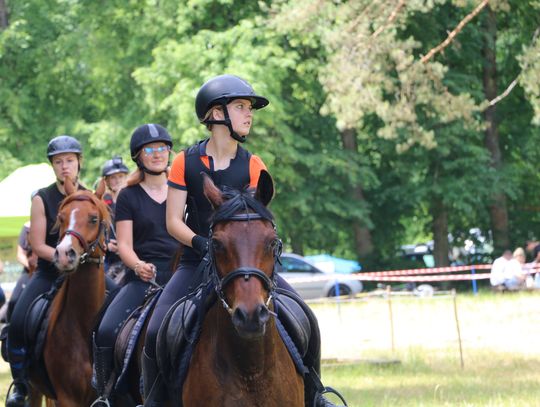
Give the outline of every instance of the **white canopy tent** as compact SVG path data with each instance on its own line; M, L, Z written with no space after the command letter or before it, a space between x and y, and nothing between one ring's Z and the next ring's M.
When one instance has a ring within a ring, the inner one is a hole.
M52 167L46 163L28 165L17 169L0 182L0 217L30 216L31 198L32 192L49 185L56 180Z

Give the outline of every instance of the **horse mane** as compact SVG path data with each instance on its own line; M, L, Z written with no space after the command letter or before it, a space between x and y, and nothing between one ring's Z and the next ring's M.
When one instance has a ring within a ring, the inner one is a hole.
M260 215L264 219L273 222L274 217L268 208L254 197L255 190L251 188L244 188L243 190L239 190L226 186L222 186L222 196L224 200L224 203L216 209L211 218L211 222L215 224L221 221L229 220L235 213L242 211L247 212L250 210Z

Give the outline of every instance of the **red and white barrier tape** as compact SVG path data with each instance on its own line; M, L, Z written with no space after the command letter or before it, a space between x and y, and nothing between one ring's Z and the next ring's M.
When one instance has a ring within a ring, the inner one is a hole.
M410 275L433 274L456 272L460 271L477 270L482 270L491 269L491 264L481 264L477 265L456 266L444 267L432 268L410 269L394 270L390 271L368 272L362 272L361 275L370 276L387 276Z
M474 280L486 279L490 278L490 273L478 273L451 275L432 275L435 274L448 273L473 270L489 270L493 266L490 264L479 264L477 265L472 265L430 268L393 270L389 271L369 272L364 272L352 274L340 274L337 279L335 274L331 275L320 275L308 277L287 278L288 283L304 283L318 281L333 281L338 282L342 280L379 281L412 282L445 281ZM529 267L528 272L533 273L540 269L540 265ZM286 277L286 272L281 275Z

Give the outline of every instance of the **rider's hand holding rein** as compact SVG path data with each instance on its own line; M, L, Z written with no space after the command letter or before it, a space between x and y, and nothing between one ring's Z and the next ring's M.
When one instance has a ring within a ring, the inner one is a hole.
M147 282L155 278L156 271L156 267L153 264L144 262L145 261L140 261L138 262L137 262L133 269L134 269L136 275L144 281Z

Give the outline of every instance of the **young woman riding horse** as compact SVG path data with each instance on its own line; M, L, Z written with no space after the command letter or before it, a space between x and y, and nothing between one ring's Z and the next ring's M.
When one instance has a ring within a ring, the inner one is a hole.
M166 129L157 124L146 124L137 128L132 135L130 144L131 156L139 168L128 178L128 186L121 190L117 199L115 219L119 254L124 264L130 268L126 274L125 283L107 308L95 335L94 363L96 374L96 389L100 398L95 405L107 405L108 390L106 388L114 368L113 357L118 330L133 310L142 304L147 290L155 284L165 285L171 276L171 261L179 243L167 233L165 222L167 202L167 174L172 140Z
M28 308L35 298L50 290L59 275L58 271L53 263L53 258L59 237L58 230L54 227L57 219L58 209L60 203L65 197L64 183L66 179L75 180L75 189L85 189L77 183L82 161L82 150L80 142L71 136L62 135L54 138L49 142L47 149L47 155L52 165L56 178L56 182L45 188L40 189L32 199L31 212L31 223L29 237L32 248L39 258L37 268L16 304L12 315L8 332L8 355L12 376L14 381L13 390L6 400L6 407L24 407L28 394L27 375L28 357L24 339L25 319Z
M147 398L152 387L152 400L145 402L145 406L162 406L167 397L165 387L156 381L159 372L156 360L156 338L163 319L170 307L179 299L190 293L190 287L195 287L202 276L196 274L197 268L208 249L209 221L212 211L210 204L203 193L202 173L208 174L218 187L227 186L239 190L257 185L261 171L267 169L259 157L248 152L240 144L246 140L253 122L253 109L262 109L270 102L264 97L257 95L249 83L239 77L231 75L222 75L211 79L201 87L196 97L195 108L198 118L211 132L210 137L184 150L174 160L168 182L167 228L170 234L185 246L180 265L161 295L154 310L148 327L143 358L143 378L145 398ZM311 335L315 343L310 343L309 352L304 359L304 365L318 373L320 369L320 345L317 335ZM331 406L322 395L317 394L318 390L306 382L306 400L318 399L316 406ZM277 286L285 290L294 291L280 276L276 276Z

